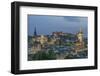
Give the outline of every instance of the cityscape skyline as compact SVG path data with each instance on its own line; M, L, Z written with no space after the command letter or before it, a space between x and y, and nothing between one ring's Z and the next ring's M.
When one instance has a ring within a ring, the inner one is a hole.
M60 31L63 32L76 34L80 29L81 26L82 28L83 33L84 31L84 36L87 37L88 36L87 33L88 35L87 31L88 19L87 17L71 16L54 16L40 15L28 15L28 35L33 36L34 34L34 30L36 30L38 35L42 35L40 34L45 35L49 35L53 33L51 32L56 32Z

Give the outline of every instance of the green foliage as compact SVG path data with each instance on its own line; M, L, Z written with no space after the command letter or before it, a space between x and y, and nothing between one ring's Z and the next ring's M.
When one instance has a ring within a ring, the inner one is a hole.
M69 46L73 46L75 44L72 42L68 42L64 45Z
M33 46L32 36L28 36L28 46L31 47Z
M86 54L88 54L87 51L87 50L79 52L78 53L74 55L72 54L68 54L67 57L66 55L64 59L74 59L83 58L87 58L88 55Z
M49 52L44 51L40 51L35 54L32 54L30 60L49 60L56 59L56 54L51 50L47 51Z
M74 37L76 36L72 34L68 34L64 36L66 37L65 38L69 39Z

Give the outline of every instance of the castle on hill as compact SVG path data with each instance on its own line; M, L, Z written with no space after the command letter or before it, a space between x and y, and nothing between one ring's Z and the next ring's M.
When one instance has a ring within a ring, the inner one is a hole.
M42 50L43 49L44 49L49 46L56 45L60 45L61 41L62 41L61 37L66 35L69 33L59 32L53 32L51 36L50 34L50 37L49 37L45 35L38 35L36 30L36 26L34 29L33 43L34 42L32 49L33 53L35 53ZM79 32L76 33L77 40L75 40L74 45L74 50L76 53L82 51L81 49L85 48L84 47L84 41L82 28L80 28ZM65 40L68 38L64 39ZM64 41L63 42L64 44Z

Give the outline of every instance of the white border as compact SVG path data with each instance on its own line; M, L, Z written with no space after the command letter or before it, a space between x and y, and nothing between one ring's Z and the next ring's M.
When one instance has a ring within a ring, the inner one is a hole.
M94 66L94 11L86 10L81 10L65 9L55 8L51 8L35 7L27 7L23 6L23 8L21 5L20 10L20 70L38 69L55 68L68 67L72 67L87 66ZM29 14L44 15L56 15L60 16L58 15L63 16L87 16L88 18L88 59L74 59L60 60L40 61L27 61L27 32L28 34L27 29L27 15Z

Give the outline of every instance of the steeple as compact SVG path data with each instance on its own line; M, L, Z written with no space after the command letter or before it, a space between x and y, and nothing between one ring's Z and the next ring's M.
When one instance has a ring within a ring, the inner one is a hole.
M37 36L36 27L34 29L34 36Z
M83 33L82 28L82 26L80 26L80 33Z

